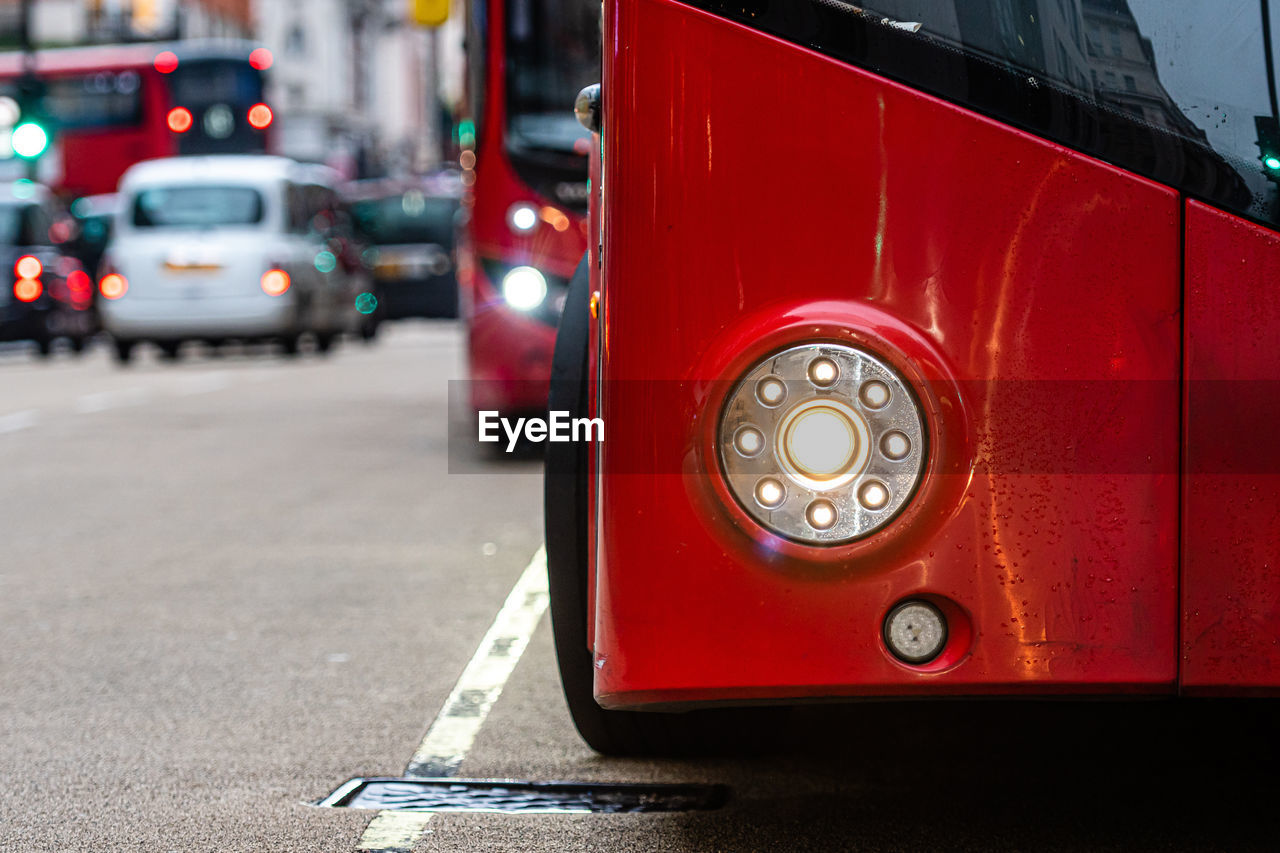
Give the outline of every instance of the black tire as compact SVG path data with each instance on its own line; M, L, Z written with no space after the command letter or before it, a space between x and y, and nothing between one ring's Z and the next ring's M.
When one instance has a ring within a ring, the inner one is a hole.
M37 351L37 355L42 359L47 359L51 357L53 352L53 339L46 337L40 337L35 340Z
M610 755L682 756L715 753L755 751L764 739L756 737L781 721L784 709L715 709L683 713L612 711L601 708L593 697L593 660L587 641L588 496L587 467L589 444L585 442L548 443L544 484L546 543L553 634L562 685L573 722L584 741L597 752ZM571 280L555 346L548 410L569 412L571 417L587 416L588 315L589 279L585 257Z
M289 333L281 341L281 349L284 356L291 357L295 357L299 355L300 351L300 335L293 333Z
M337 336L331 332L324 332L322 333L316 333L314 337L317 352L323 355L331 352Z
M158 344L161 358L166 361L175 361L179 360L181 353L180 354L181 341L166 341Z
M113 342L113 354L116 362L120 365L126 365L131 362L135 345L135 342L129 340L115 339Z
M89 343L87 338L78 336L73 336L70 340L70 344L73 354L78 356L84 354L88 347Z

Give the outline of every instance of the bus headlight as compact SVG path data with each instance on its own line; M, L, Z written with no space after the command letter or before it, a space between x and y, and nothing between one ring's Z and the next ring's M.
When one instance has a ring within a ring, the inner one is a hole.
M838 344L818 343L792 347L757 364L738 382L726 402L719 425L718 444L721 465L735 499L750 516L771 531L805 544L836 545L863 537L885 526L905 505L918 485L925 458L925 429L919 404L904 380L881 360L862 350Z
M518 234L526 234L534 230L538 223L539 217L537 209L528 203L517 202L508 209L507 216L507 222L512 231Z
M503 298L512 307L522 311L530 311L541 305L548 292L546 277L538 269L528 266L518 266L507 272L503 278L501 285Z

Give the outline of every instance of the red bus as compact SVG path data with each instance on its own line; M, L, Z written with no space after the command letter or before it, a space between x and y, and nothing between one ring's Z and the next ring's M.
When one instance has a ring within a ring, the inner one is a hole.
M1139 0L881 0L853 5L833 0L605 0L601 171L589 271L570 291L557 350L551 409L603 417L604 442L549 445L547 538L557 650L569 705L584 739L603 752L667 751L732 728L709 707L857 698L1280 695L1280 454L1268 428L1280 414L1280 198L1280 139L1272 42L1276 33L1265 2L1238 0L1208 6Z
M573 118L572 105L578 90L599 78L599 4L586 0L474 0L468 6L467 90L473 131L465 130L462 141L467 220L460 246L458 271L464 322L467 326L471 400L476 410L523 411L545 410L555 332L570 278L586 249L587 174L590 136Z
M227 40L115 45L42 50L36 54L35 70L45 86L44 109L52 125L52 142L38 163L38 178L65 198L114 192L121 174L130 166L144 159L189 154L264 152L268 147L273 114L264 100L264 70L272 64L270 51L247 42ZM24 69L22 53L0 54L0 96L13 97Z

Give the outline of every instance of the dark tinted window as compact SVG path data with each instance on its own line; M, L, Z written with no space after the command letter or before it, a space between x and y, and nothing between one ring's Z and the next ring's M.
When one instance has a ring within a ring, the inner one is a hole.
M104 215L96 215L83 218L80 222L80 237L83 243L94 248L105 247L111 234L112 217Z
M175 104L191 107L219 103L248 107L262 100L263 94L262 75L246 61L224 59L186 60L169 76L172 97Z
M20 241L24 236L25 211L27 206L21 205L8 204L0 206L0 245L23 245Z
M431 243L447 247L453 244L454 215L459 204L455 199L428 197L418 190L410 190L401 195L360 201L351 206L359 232L374 244Z
M1280 179L1280 136L1268 42L1275 25L1264 31L1262 0L914 0L871 0L858 8L829 0L796 0L792 2L688 0L693 4L903 81L1181 189L1189 194L1271 224L1280 222L1275 181ZM1267 154L1276 156L1273 170L1263 166Z
M287 188L286 206L289 230L299 233L323 233L334 224L337 201L336 193L329 187L307 184L290 184Z
M248 109L264 100L262 73L252 67L246 60L224 59L183 60L174 72L166 76L173 104L187 108L192 113L193 121L191 129L177 138L180 153L186 155L265 151L267 134L248 123Z
M518 145L573 153L576 141L589 136L573 115L573 104L577 94L584 86L600 81L600 3L596 0L507 0L507 94L509 131Z
M140 124L142 116L142 81L138 72L131 70L118 71L103 71L90 74L45 78L44 110L60 130L79 130L121 127L135 127ZM0 93L13 97L15 93L12 83L0 88Z
M0 245L23 246L36 246L49 245L51 241L49 232L53 222L49 212L38 204L9 203L0 206Z
M41 246L53 244L50 233L53 224L53 220L48 210L41 206L32 204L26 207L23 212L23 221L19 239L24 245Z
M263 216L263 196L256 189L241 187L190 186L145 189L136 196L133 206L133 224L138 227L189 228L203 228L221 226L239 226L259 223Z
M468 5L466 40L467 79L466 79L468 110L477 135L481 132L486 102L487 70L486 64L489 54L487 42L488 35L487 6L488 0L472 0Z

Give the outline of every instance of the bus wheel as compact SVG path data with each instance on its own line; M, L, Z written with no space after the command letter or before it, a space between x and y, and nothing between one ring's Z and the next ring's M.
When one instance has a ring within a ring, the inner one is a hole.
M553 634L563 689L573 722L586 744L603 754L669 756L747 752L776 739L773 735L785 714L785 709L716 709L680 713L613 711L602 709L593 698L593 656L587 644L588 508L587 456L589 445L583 441L547 444L545 487L546 544ZM588 305L588 277L585 257L572 278L556 342L548 410L569 412L571 417L587 416Z
M116 362L121 365L125 365L131 362L135 344L132 340L115 339L114 342L113 352Z

